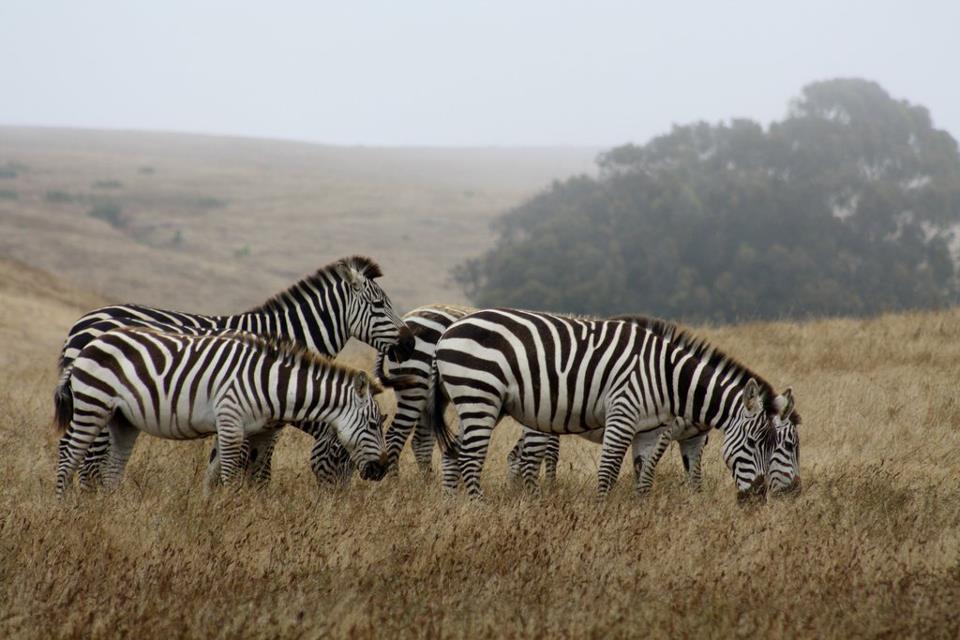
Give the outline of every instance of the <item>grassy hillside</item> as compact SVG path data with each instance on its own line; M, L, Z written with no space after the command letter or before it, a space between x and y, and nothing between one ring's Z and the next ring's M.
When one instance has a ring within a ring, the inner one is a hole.
M694 496L683 485L678 456L668 453L650 497L634 499L625 474L608 502L598 507L593 498L599 448L576 439L563 441L559 486L541 499L526 497L504 485L504 457L517 432L512 424L498 428L483 478L489 499L480 504L441 493L436 483L418 478L406 451L400 477L377 484L357 481L343 493L318 493L305 466L310 443L299 433L284 433L277 455L274 482L266 491L225 492L205 501L199 490L207 445L141 438L120 491L110 495L73 495L60 504L53 497L55 446L49 399L59 338L76 314L97 302L42 274L8 261L0 264L0 416L0 623L0 637L112 637L136 634L147 637L414 636L704 636L828 637L879 636L956 637L960 631L960 459L960 405L955 390L960 373L960 311L790 324L759 324L703 331L779 386L794 385L802 415L802 495L754 509L739 508L715 438L705 452L705 490Z
M294 142L158 133L0 127L0 256L16 258L112 298L192 310L216 312L237 311L258 303L295 279L343 255L368 254L381 261L386 273L384 284L398 305L408 309L427 302L463 302L462 293L449 282L449 269L467 255L475 255L491 244L490 220L555 179L592 170L596 149L399 149L331 147Z

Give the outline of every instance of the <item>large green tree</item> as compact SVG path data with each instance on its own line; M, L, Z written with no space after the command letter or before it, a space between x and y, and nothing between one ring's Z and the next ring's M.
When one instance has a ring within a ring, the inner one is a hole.
M458 267L455 275L478 306L512 306L603 314L640 310L670 317L723 320L835 314L868 314L886 310L943 306L957 301L958 279L951 243L960 224L960 157L955 139L934 127L927 109L894 99L875 83L852 78L811 83L791 105L787 117L766 129L749 120L679 126L643 145L624 145L599 156L599 178L579 177L555 184L497 221L498 241L491 251Z

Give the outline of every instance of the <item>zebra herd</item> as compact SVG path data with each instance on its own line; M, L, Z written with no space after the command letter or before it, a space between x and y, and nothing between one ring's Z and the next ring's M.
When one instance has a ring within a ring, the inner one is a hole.
M78 468L81 487L116 487L140 431L172 440L216 436L204 483L207 492L219 483L235 483L245 476L255 484L269 483L273 448L282 426L291 425L315 437L309 464L319 484L347 483L356 469L364 479L379 480L398 467L399 454L410 436L417 466L429 473L435 443L441 447L443 487L452 490L462 484L470 495L481 498L480 474L493 428L507 414L525 427L507 459L510 475L536 491L544 462L547 482L555 479L560 435L576 434L602 445L597 486L600 497L608 493L631 445L638 493L649 491L659 459L673 440L678 442L691 485L700 487L700 458L711 428L722 430L722 455L742 499L799 489L799 418L790 389L778 394L768 382L705 341L670 323L640 316L599 319L508 309L479 310L446 305L425 306L400 318L375 280L383 274L371 259L356 256L339 260L303 279L251 311L233 316L208 316L166 311L138 305L113 305L85 314L70 330L60 356L60 378L54 396L56 422L61 430L56 491L62 497ZM377 349L376 380L331 360L352 336ZM397 413L384 435L384 418L374 397L385 386L395 390ZM449 432L443 413L452 405L461 426L456 434Z

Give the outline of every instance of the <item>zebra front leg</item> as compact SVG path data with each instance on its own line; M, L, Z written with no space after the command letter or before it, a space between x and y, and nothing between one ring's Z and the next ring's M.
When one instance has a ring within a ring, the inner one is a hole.
M643 495L649 493L655 475L656 467L660 459L672 441L679 438L685 429L686 425L682 419L676 418L670 426L662 430L649 456L644 456L642 467L637 479L636 494Z
M601 457L598 472L598 499L605 499L616 480L619 474L624 455L634 436L634 430L630 421L625 419L612 420L608 417L603 437Z
M245 463L244 448L244 434L242 425L232 417L218 416L216 425L218 454L220 469L220 484L227 486L236 485L241 477Z
M522 443L520 461L520 469L526 490L535 493L539 492L539 477L541 465L550 443L556 436L531 429L525 427L521 437Z
M698 492L702 490L702 453L708 439L708 431L699 435L679 441L680 449L685 470L687 474L688 481L693 491Z
M115 415L108 425L110 444L106 460L103 464L103 485L106 490L112 491L118 486L140 431L120 415Z
M544 476L545 484L549 487L555 485L556 481L560 446L560 437L556 434L552 434L546 444L544 459Z
M451 493L459 489L462 480L462 476L458 458L455 453L453 455L445 454L441 455L442 486L446 492ZM458 442L457 448L460 447Z
M247 452L241 454L247 459L247 479L256 486L263 487L270 483L272 472L272 456L275 445L283 425L281 424L269 428L245 440Z

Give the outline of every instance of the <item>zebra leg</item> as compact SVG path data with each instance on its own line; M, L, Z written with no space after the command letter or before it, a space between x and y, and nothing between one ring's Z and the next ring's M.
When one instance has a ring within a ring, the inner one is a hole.
M103 484L103 467L109 453L110 443L110 432L105 427L97 436L87 452L79 471L79 479L80 487L85 490L94 490Z
M641 493L641 480L645 474L645 465L652 460L654 451L664 428L662 427L652 431L639 432L634 438L632 445L633 462L634 472L634 487L637 494Z
M698 492L702 489L702 453L708 439L708 431L704 433L681 441L679 443L680 449L685 470L687 474L688 481L693 491Z
M216 426L219 463L220 467L220 482L224 485L234 485L240 479L245 463L245 459L243 454L244 438L243 427L232 419L224 416L218 416Z
M419 467L423 470L422 460L426 460L426 466L429 471L433 440L431 434L425 435L420 431L430 431L421 424L421 417L426 405L426 396L428 383L425 379L423 385L395 391L397 403L396 412L385 436L385 441L388 457L388 464L391 471L397 469L400 454L412 432L416 429L416 434L413 441L413 449ZM424 452L417 448L428 446L423 442L425 438L429 438L429 448Z
M675 419L672 425L661 431L654 447L650 455L649 459L645 459L640 475L637 480L636 490L639 495L643 495L649 492L654 478L656 467L660 459L672 441L679 438L685 429L686 425L682 419Z
M458 457L443 454L441 458L442 486L446 491L451 492L456 491L460 486L462 480L462 476ZM459 440L456 447L459 448Z
M540 468L551 439L555 436L528 428L524 428L521 438L522 443L521 452L520 469L525 489L532 492L539 492L539 478Z
M416 462L420 471L424 475L432 475L432 457L434 445L434 436L430 428L420 420L417 424L414 431L412 442L412 448Z
M453 400L461 425L461 436L458 451L458 458L461 477L469 496L478 499L483 499L483 492L480 485L480 476L487 452L492 431L498 421L501 407L488 404L481 408L468 397L469 401L458 404L456 399Z
M207 496L212 489L219 485L221 480L221 469L218 444L216 438L208 458L208 463L204 478L204 492ZM245 437L242 442L240 452L241 468L249 476L251 472L250 449L249 442Z
M552 433L546 443L544 459L545 463L545 484L550 487L556 483L557 471L559 457L560 443L559 435Z
M272 465L272 454L281 430L282 424L274 428L269 428L246 439L245 444L248 451L242 454L247 461L246 475L249 481L259 487L266 486L271 481Z
M73 419L66 433L61 438L58 445L58 459L56 483L56 496L62 499L68 484L92 443L103 429L107 420L107 416L94 416L92 420L88 418L83 424L79 424Z
M110 444L106 460L103 464L103 487L110 492L118 486L140 431L120 415L115 415L108 425Z
M601 457L598 472L598 499L604 499L607 495L618 477L624 456L635 435L637 419L633 413L616 405L608 411L603 437Z

